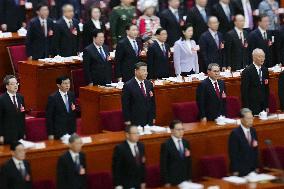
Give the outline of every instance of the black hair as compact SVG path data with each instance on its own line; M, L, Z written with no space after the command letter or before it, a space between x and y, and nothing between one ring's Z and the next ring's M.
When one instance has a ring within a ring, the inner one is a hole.
M167 31L163 28L158 28L155 33L155 35L160 35L162 31Z
M48 4L43 2L42 2L38 4L36 8L36 11L41 11L39 10L43 7L47 7L48 9Z
M69 80L71 79L67 76L61 76L56 79L56 84L61 85L63 81L67 80L68 78Z
M20 142L16 141L17 142L12 142L10 145L10 149L11 151L15 151L17 147L17 146L22 145L24 145Z
M94 38L95 37L96 38L97 37L99 33L103 33L104 34L103 30L99 29L94 29L92 32L92 37Z
M127 125L125 128L125 132L128 133L130 133L131 128L134 127L138 127L135 125Z
M260 14L258 17L257 21L260 22L261 22L263 18L268 17L268 15L266 14Z
M179 120L173 120L170 124L170 126L169 124L170 129L174 129L177 124L181 124L183 123Z
M193 25L190 23L187 24L182 26L181 27L182 32L185 32L189 27L192 27L193 29ZM184 34L185 33L182 33L182 38L181 36L182 40L183 40L187 39L186 38Z
M127 24L125 27L126 32L127 31L131 29L130 28L133 26L136 26L137 28L137 25L133 24Z
M147 64L144 62L139 62L135 64L135 70L137 70L141 68L139 67L146 66L147 68Z

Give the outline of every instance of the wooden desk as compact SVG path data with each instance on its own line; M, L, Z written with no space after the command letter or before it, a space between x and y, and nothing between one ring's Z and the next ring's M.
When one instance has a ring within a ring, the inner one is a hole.
M7 46L17 45L20 44L24 44L25 40L25 37L19 37L17 33L13 33L11 38L0 38L0 76L1 82L5 75L9 74L13 74L13 71L10 62L9 55L7 50Z
M214 122L209 122L206 124L196 123L184 124L185 128L185 138L190 141L193 167L193 175L196 179L200 174L199 169L199 160L201 156L210 155L223 154L227 159L227 143L229 134L233 128L238 127L234 125L221 126L216 126ZM86 153L87 161L87 171L90 173L106 170L110 171L111 170L113 147L124 140L124 132L117 132L115 133L108 133L92 135L92 143L87 144L83 147L83 151ZM27 159L30 161L34 180L50 179L55 180L56 163L59 156L63 154L63 151L67 150L67 146L58 141L46 141L47 148L39 150L29 150L27 154ZM279 121L275 120L263 121L255 120L255 127L257 131L259 141L258 141L260 149L265 147L264 139L271 139L274 145L284 145L284 126L283 128L284 120ZM171 135L167 133L147 135L140 138L145 143L146 163L148 165L158 165L160 160L160 145ZM0 146L0 164L1 164L10 157L9 146Z
M110 88L104 88L95 86L93 87L81 87L79 97L80 95L80 101L82 113L82 133L87 134L92 134L101 132L102 128L101 126L99 112L109 110L121 109L121 90ZM179 83L169 84L162 86L155 86L154 91L155 91L156 105L156 116L157 125L168 125L173 118L172 103L191 101L195 101L196 97L195 96L196 89L200 81L196 81L191 83ZM236 96L240 97L240 78L225 78L225 83L227 90L227 96ZM279 107L278 96L278 74L270 74L270 80L269 78L271 92L275 94L277 98L277 107Z
M24 61L19 64L18 70L19 68L19 75L21 80L20 87L20 92L24 95L26 107L35 111L45 111L46 106L48 97L51 93L58 89L56 85L56 78L63 75L66 75L70 77L72 69L82 68L82 63L78 61L74 62L65 63L47 64L43 64L43 62L37 61Z

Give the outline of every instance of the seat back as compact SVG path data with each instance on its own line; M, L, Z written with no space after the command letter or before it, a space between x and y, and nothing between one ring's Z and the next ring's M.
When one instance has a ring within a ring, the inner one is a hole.
M13 70L14 75L17 75L18 71L18 67L19 61L23 61L27 60L28 56L27 58L26 51L26 46L24 45L18 45L14 46L8 46L7 48L10 60L11 65Z
M161 177L160 172L160 166L158 165L150 165L152 166L147 166L146 169L146 183L147 187L151 188L155 188L163 186L162 185Z
M75 97L79 97L79 88L85 86L86 86L86 82L84 76L84 72L82 68L78 69L71 70L71 77L73 90L75 94Z
M172 105L174 116L177 119L183 122L184 123L188 123L195 122L199 120L199 112L197 104L195 101L191 101L193 102L189 102L173 103Z
M241 108L241 104L239 98L235 96L228 96L226 99L226 113L227 113L226 117L231 118L235 118L239 117L239 113Z
M110 172L108 171L102 171L104 172L91 173L87 175L87 181L88 189L111 189L113 188L112 177Z
M263 165L266 167L273 168L282 169L283 171L284 167L284 146L275 146L277 147L267 148L263 149L262 154L263 161Z
M276 113L277 109L277 105L276 100L277 102L275 94L272 92L270 92L269 99L269 112L272 113Z
M32 184L32 188L35 189L55 189L55 183L53 181L49 180L42 180L40 181L33 181Z
M46 118L30 118L25 120L26 126L26 139L29 141L34 141L34 142L46 140L48 139L46 125Z
M227 171L226 160L224 155L213 155L211 156L204 156L200 158L200 172L202 177L206 176L210 177L219 178L225 177L227 175Z
M103 129L103 130L112 131L120 131L124 130L125 127L123 118L122 111L120 110L115 110L111 111L101 111L100 114L101 121L101 125Z

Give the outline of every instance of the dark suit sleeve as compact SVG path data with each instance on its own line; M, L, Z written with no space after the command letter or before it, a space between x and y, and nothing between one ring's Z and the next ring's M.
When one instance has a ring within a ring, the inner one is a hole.
M0 168L0 180L1 186L0 184L0 189L9 189L8 185L7 181L8 183L7 167L8 166L4 165Z
M161 146L160 157L160 167L161 177L164 184L171 182L168 180L170 180L168 170L168 157L169 153L167 147L167 143L163 143Z
M239 149L238 138L235 132L232 132L229 137L229 150L228 148L229 153L230 163L231 167L230 168L232 172L236 172L237 171L239 166L238 165L238 161L237 157L239 156Z
M61 156L58 160L57 165L57 188L60 189L67 189L66 183L67 183L65 179L67 177L66 172L67 168L66 167L66 162L65 164L66 160L62 157Z
M199 114L201 119L205 117L206 117L205 108L206 108L205 105L205 85L202 83L200 83L197 88L196 91L196 100L199 110Z
M147 55L147 62L148 78L150 79L154 79L155 74L154 71L154 48L155 47L151 46L148 48Z
M255 149L254 147L255 157L254 164L255 162L254 166L255 168L259 168L259 161L258 156L259 152L258 145ZM254 128L252 128L254 137L255 140L258 141L258 139L256 131Z
M226 61L224 66L229 67L231 67L232 50L232 45L233 41L232 36L231 36L227 33L225 36L225 45L224 43L225 49L225 53Z
M60 45L60 41L61 35L59 27L60 27L58 23L55 23L54 28L54 33L53 40L52 49L54 56L58 55L59 53Z
M123 115L125 122L128 121L132 120L131 119L130 105L131 101L131 96L130 92L129 85L124 85L122 92L122 107Z
M188 162L187 176L187 180L191 180L192 178L192 160L190 155ZM190 144L187 140L186 143L186 148L191 151Z
M121 148L120 150L119 146L116 146L114 150L112 162L112 170L114 186L117 186L122 185L122 181L123 183L121 176L121 171L119 171L125 169L121 166L123 166L122 163L123 160L122 155Z
M124 52L125 48L121 42L119 42L118 41L117 46L115 54L115 63L116 61L115 68L115 73L117 78L121 78L122 76L122 67L123 61L122 63L124 56Z
M242 107L247 108L249 107L248 90L249 92L249 77L248 70L247 69L243 70L243 71L241 75L241 95L242 103Z
M202 58L206 67L206 69L209 64L207 50L207 44L205 36L202 35L199 40L200 50L200 52L202 56Z
M87 49L85 49L83 53L83 65L85 80L88 84L93 82L92 80L90 67L91 63L91 59L92 60L90 55Z
M163 11L160 16L160 24L162 28L167 28L167 20L165 15Z
M53 135L54 133L54 120L56 104L54 103L56 103L54 97L50 96L49 95L48 99L46 111L46 119L47 129L48 135Z
M26 52L28 57L32 56L32 50L33 34L33 30L34 30L33 26L33 22L30 22L30 24L27 30L26 41Z
M279 75L278 86L278 94L280 102L280 107L283 112L284 108L284 72L283 72Z
M265 84L265 108L268 108L269 106L269 97L270 93L269 86L269 82L266 86ZM265 71L266 75L266 79L268 80L269 78L269 74L268 69Z
M4 132L4 128L2 127L4 127L3 123L4 109L3 99L4 98L0 97L0 136L3 136Z

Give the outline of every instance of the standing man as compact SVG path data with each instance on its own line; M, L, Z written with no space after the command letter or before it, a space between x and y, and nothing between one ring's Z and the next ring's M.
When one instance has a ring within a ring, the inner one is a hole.
M83 144L81 139L78 135L74 134L70 136L69 141L69 150L59 157L57 164L57 188L60 189L86 189L86 161L85 154L81 151Z
M2 30L4 32L17 32L17 30L21 28L25 21L25 16L24 3L21 3L25 1L15 0L0 0L0 30Z
M185 181L191 181L191 155L189 142L183 138L184 132L184 128L181 121L177 120L173 120L170 125L171 133L172 133L171 137L162 144L161 147L160 163L162 179L166 187L175 186Z
M225 85L223 80L219 80L220 76L220 68L218 64L214 63L210 64L209 64L207 71L208 75L208 78L207 78L200 83L197 88L196 95L196 99L199 110L200 116L201 121L205 122L214 120L221 115L226 115L226 94Z
M142 49L142 45L141 41L137 39L139 32L138 27L135 25L127 25L125 29L128 36L122 39L118 42L115 54L115 63L116 61L115 68L116 76L118 79L118 81L122 81L125 82L131 79L134 75L133 71L136 63L140 62L140 53Z
M79 51L79 25L78 27L79 21L74 18L74 9L72 5L71 4L67 4L62 7L63 14L62 18L58 20L55 26L56 26L54 40L54 53L63 57L74 56L76 56Z
M92 34L93 38L93 43L86 47L83 54L83 60L85 79L87 82L89 86L98 85L105 85L112 82L112 66L110 61L109 60L109 51L108 47L104 44L105 39L104 32L101 30L93 30Z
M121 4L118 6L114 7L110 15L109 22L110 20L110 27L111 33L112 43L114 47L115 48L118 41L122 38L126 36L125 27L130 24L136 24L132 22L135 19L136 15L136 8L130 4L134 3L133 2L133 0L121 0Z
M279 76L278 85L278 93L280 104L280 108L283 112L284 108L284 71L282 71Z
M265 59L265 54L262 49L255 49L252 53L253 60L253 64L251 64L242 72L241 77L241 91L242 103L242 107L248 108L252 111L253 115L257 115L263 110L268 112L269 111L268 107L269 93L269 74L268 69L264 66L263 66Z
M218 17L212 16L208 19L208 23L209 29L201 35L199 42L200 48L200 52L204 63L207 68L210 63L217 63L222 70L225 70L226 68L225 62L224 41L222 33L218 32L219 22L217 18Z
M245 68L249 63L248 52L248 41L247 43L248 32L245 30L243 30L244 24L244 16L239 14L235 16L234 21L235 27L226 34L225 47L226 59L227 65L226 65L228 69L234 71Z
M30 189L32 188L31 175L31 171L29 163L26 159L26 151L23 145L19 142L14 142L10 145L10 149L12 154L12 158L10 159L2 166L0 176L1 189Z
M6 87L7 91L3 94L0 97L0 144L11 144L11 143L19 140L24 138L25 134L25 107L24 98L21 94L17 93L19 84L15 76L11 75L8 75L4 77L3 83Z
M166 30L162 28L158 28L155 34L156 38L156 39L152 45L148 48L147 55L147 63L149 75L148 76L149 79L155 79L160 78L160 79L164 78L168 78L170 75L170 65L169 61L170 53L170 46L164 42L168 41L167 40L168 35Z
M229 142L228 147L230 162L230 169L234 176L245 176L251 172L254 171L258 172L258 143L256 130L252 127L254 118L251 110L247 108L243 108L240 113L241 115L241 125L237 128L232 131L229 137Z
M168 5L169 5L168 9L163 10L160 15L161 25L166 31L167 31L168 35L167 43L172 47L176 41L180 38L182 33L180 27L180 26L184 25L183 16L182 12L179 9L180 4L180 0L168 0Z
M45 58L47 58L53 55L52 48L52 44L54 32L54 25L53 21L49 18L49 12L48 5L43 3L39 3L37 9L36 7L36 12L38 16L32 19L29 24L27 33L26 42L27 55L31 61L31 59L35 60Z
M58 86L59 90L50 95L48 98L47 106L46 111L46 117L47 121L46 122L47 126L48 136L50 140L56 139L60 139L63 135L68 134L72 134L76 132L76 114L75 109L76 111L75 102L75 97L73 92L69 91L70 87L70 80L67 76L62 76L56 79L57 88Z
M126 140L122 143L117 145L114 150L112 162L112 170L113 178L115 189L126 189L130 188L141 189L146 189L145 176L145 160L146 162L145 155L144 144L139 141L139 133L137 127L133 125L129 125L125 127L126 136Z
M132 79L125 83L122 92L122 109L125 122L126 125L131 125L131 124L144 126L147 125L151 125L155 124L156 111L154 91L152 83L150 81L146 80L147 76L147 64L143 62L140 62L135 65L135 75Z

